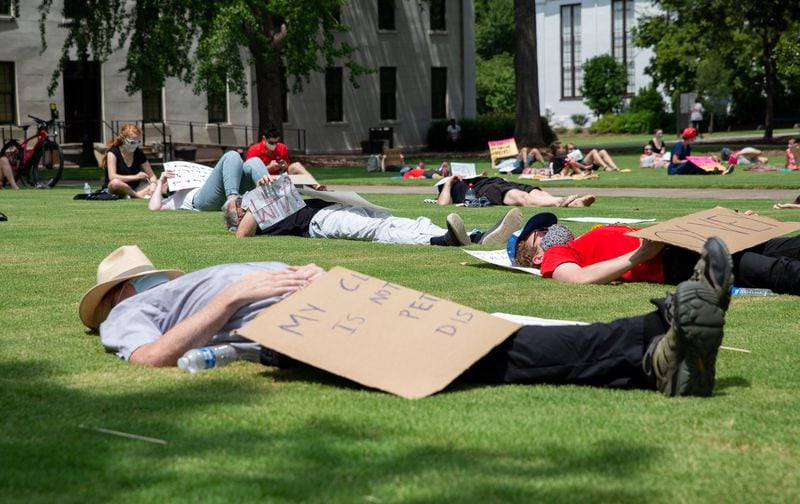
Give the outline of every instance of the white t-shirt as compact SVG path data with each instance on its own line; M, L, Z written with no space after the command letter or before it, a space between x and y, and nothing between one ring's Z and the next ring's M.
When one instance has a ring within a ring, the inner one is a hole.
M449 125L447 128L447 132L450 139L455 141L459 139L461 128L459 125L452 126L454 125Z
M162 203L162 208L184 210L200 211L192 205L195 196L200 189L199 187L197 188L189 189L185 189L177 191L167 198Z

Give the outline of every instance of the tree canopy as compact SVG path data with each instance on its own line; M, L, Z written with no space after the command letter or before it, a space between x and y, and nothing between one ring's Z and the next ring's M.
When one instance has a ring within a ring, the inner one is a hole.
M751 111L763 112L762 117L766 138L771 138L776 103L783 103L797 97L800 86L797 76L800 53L800 28L797 14L800 10L800 0L654 0L654 4L662 9L660 13L643 17L637 26L635 39L638 46L653 48L654 57L645 71L670 94L697 91L704 95L718 100L726 96L731 99L734 113L746 120Z
M620 63L612 56L607 54L594 57L586 61L583 66L583 83L581 87L581 92L588 107L593 110L598 117L619 110L622 104L622 100L626 92L627 84L627 72L625 66Z
M46 47L45 22L49 16L60 15L66 20L63 26L67 31L58 68L54 72L50 89L52 93L74 49L81 59L104 62L116 50L126 50L126 63L123 69L128 75L127 93L133 93L147 86L163 86L167 77L174 77L187 84L193 84L195 92L222 93L228 88L239 96L243 104L247 103L247 67L254 66L260 129L270 125L281 128L284 95L282 91L286 76L295 77L291 87L298 92L312 74L342 61L349 70L351 80L368 71L351 60L355 49L346 43L337 41L334 35L348 30L337 21L336 13L347 0L229 0L225 2L210 2L206 0L90 0L64 0L61 14L52 13L53 0L42 0L39 6L43 51Z

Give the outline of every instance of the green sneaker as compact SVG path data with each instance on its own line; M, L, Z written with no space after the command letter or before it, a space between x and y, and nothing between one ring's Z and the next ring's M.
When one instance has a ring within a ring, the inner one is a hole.
M720 301L720 306L726 311L729 305L731 290L733 283L733 265L732 258L725 243L719 237L710 237L703 246L700 258L696 264L691 279L706 282L716 293Z
M667 396L708 396L712 394L715 381L715 363L719 347L722 341L725 311L720 305L719 296L706 281L689 280L680 284L673 299L672 323L667 333L659 339L655 340L645 356L645 369L650 363L659 390Z

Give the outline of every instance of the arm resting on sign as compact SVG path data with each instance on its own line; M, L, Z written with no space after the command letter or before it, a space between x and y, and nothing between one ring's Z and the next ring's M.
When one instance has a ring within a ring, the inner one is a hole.
M240 308L252 302L293 292L305 286L323 271L315 265L310 264L302 267L293 267L279 271L261 271L246 275L222 291L208 304L170 329L157 340L139 347L131 355L129 360L133 363L158 367L175 366L179 357L192 348L203 346L211 340Z
M664 243L643 239L639 248L633 251L609 260L582 267L575 263L564 263L558 266L553 272L552 278L557 281L566 283L587 284L604 284L616 280L622 275L636 266L656 256L664 248Z

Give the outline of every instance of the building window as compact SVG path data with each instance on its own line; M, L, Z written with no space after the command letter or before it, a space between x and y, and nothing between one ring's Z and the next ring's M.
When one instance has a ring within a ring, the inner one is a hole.
M326 69L325 77L326 116L326 122L343 122L343 72L341 67L333 67Z
M633 45L633 27L635 26L634 15L634 0L613 0L612 5L612 45L613 55L617 61L625 66L628 78L627 93L632 96L635 92L634 86L635 82L635 70L632 51Z
M13 62L0 62L0 124L12 124L16 123L15 108L15 70Z
M11 7L12 3L11 0L0 0L0 16L10 16L12 15L12 11Z
M397 119L396 86L396 67L380 67L380 120L393 120Z
M581 17L580 4L561 5L561 88L562 98L579 98L582 81L582 67L580 63L581 43Z
M433 31L446 31L447 28L446 23L446 0L430 0L430 29Z
M377 0L378 14L378 26L379 30L395 30L395 0Z
M145 77L142 89L142 100L143 122L159 122L163 121L163 113L162 90L160 86L154 84L149 77Z
M433 67L431 70L431 115L432 119L442 119L447 117L447 67Z
M228 113L227 108L227 95L226 91L217 92L209 91L207 92L208 106L208 123L223 123L227 122Z

